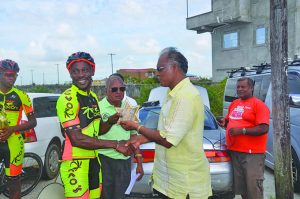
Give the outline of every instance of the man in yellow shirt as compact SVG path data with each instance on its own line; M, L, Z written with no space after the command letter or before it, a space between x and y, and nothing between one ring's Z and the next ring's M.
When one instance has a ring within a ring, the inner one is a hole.
M148 129L132 121L123 121L120 123L125 130L136 130L142 135L133 137L130 142L135 148L141 144L152 141L156 142L154 166L153 171L153 188L162 198L167 199L171 198L178 199L206 199L212 194L209 167L203 148L204 106L199 92L186 77L188 66L187 59L175 48L171 47L163 50L160 55L157 65L157 73L161 86L169 87L169 91L161 109L158 126L157 130Z

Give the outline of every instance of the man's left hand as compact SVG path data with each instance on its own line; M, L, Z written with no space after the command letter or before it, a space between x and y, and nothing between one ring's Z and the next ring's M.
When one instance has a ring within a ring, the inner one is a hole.
M116 124L118 121L120 117L120 113L115 113L115 114L110 116L107 121L109 124Z
M144 172L142 164L138 164L136 170L136 174L140 174L138 178L137 177L137 181L141 180L144 174Z

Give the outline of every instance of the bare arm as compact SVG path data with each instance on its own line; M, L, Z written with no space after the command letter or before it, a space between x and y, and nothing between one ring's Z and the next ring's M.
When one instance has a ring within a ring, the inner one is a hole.
M151 129L141 126L137 123L132 121L121 121L120 124L124 129L129 130L136 130L144 137L136 136L140 138L139 139L140 144L142 144L148 142L153 141L167 148L174 146L170 143L164 138L160 136L160 132L156 130ZM139 146L138 144L134 146Z
M102 135L108 132L113 125L116 124L119 119L120 115L121 114L117 113L109 117L107 121L105 122L104 123L101 119L100 128L100 132L99 130L100 135Z
M27 116L28 120L28 122L22 124L18 124L14 126L9 126L3 129L1 129L0 140L3 141L7 140L10 135L14 132L17 132L26 130L34 128L36 126L37 122L35 117L34 114L31 114Z
M260 124L254 127L249 128L245 128L246 130L246 131L245 135L256 136L258 136L268 133L269 127L269 125L267 124ZM230 135L234 136L235 135L239 135L243 134L243 128L233 128L229 129L229 131Z

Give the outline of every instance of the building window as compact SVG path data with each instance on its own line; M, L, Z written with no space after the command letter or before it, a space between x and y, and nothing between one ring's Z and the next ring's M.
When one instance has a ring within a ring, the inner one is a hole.
M232 48L237 48L238 46L238 33L236 32L233 32L229 33L225 33L223 36L223 48L227 49Z
M256 30L256 38L255 36L256 40L256 45L261 45L266 43L266 28L264 27L258 27Z

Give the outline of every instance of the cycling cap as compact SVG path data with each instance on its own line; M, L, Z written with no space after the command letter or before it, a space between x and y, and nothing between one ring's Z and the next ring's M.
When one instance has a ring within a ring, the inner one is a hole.
M69 56L67 61L66 64L67 69L70 71L70 68L74 63L83 61L84 62L88 63L92 68L93 72L95 72L95 64L94 60L89 53L83 52L78 52L74 53L70 56Z
M7 59L3 60L1 60L0 63L0 72L14 72L18 73L19 72L19 68L18 64L14 61Z

